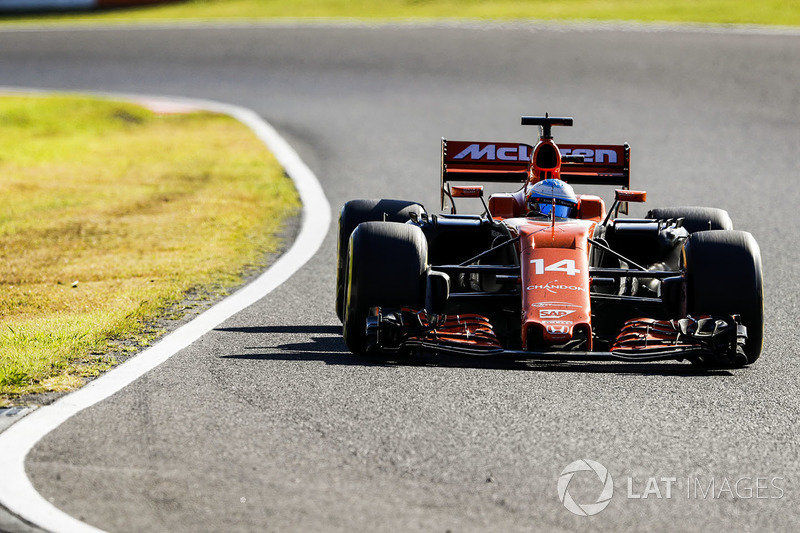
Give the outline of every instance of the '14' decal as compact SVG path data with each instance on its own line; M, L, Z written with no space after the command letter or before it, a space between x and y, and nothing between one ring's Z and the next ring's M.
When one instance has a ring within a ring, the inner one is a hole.
M539 275L544 274L545 271L552 272L563 272L568 275L573 276L580 273L580 270L576 268L574 259L564 259L546 266L544 264L544 259L538 258L540 259L531 259L529 263L534 264L535 274Z

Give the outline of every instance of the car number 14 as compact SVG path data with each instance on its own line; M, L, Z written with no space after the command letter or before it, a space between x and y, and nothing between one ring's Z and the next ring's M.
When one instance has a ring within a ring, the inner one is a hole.
M544 259L538 258L540 259L531 259L530 263L534 265L535 274L540 275L545 273L545 271L550 272L563 272L568 275L573 276L580 273L580 270L576 268L574 259L564 259L556 262L549 265L545 266Z

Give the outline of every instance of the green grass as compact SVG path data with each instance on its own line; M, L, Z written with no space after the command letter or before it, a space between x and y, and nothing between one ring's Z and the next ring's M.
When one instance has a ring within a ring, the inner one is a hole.
M229 117L200 112L162 116L132 104L73 97L0 97L0 216L0 405L22 394L71 389L116 362L109 354L135 350L158 334L145 327L188 296L215 297L239 283L247 269L263 267L266 255L279 249L277 235L285 219L300 209L296 192L276 161L250 130Z
M383 0L379 2L374 0L190 0L178 3L65 17L61 20L80 21L139 21L197 19L354 18L375 19L422 19L437 18L460 19L528 19L562 21L567 20L636 21L646 22L800 25L800 1L795 0L631 0ZM43 20L11 17L4 20Z

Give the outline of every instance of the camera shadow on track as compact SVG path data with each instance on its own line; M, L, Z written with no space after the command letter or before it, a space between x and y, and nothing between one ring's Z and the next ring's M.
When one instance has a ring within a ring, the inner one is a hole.
M523 360L514 357L494 356L463 356L448 354L395 354L375 356L353 354L348 351L341 335L341 326L335 325L275 326L219 328L215 331L263 336L268 335L279 335L282 340L299 337L298 341L268 346L248 346L245 353L220 356L224 359L233 359L303 361L320 361L330 365L363 366L423 366L496 370L634 375L655 375L693 377L726 376L733 375L729 370L705 368L686 362L669 361L636 363L619 361L603 362L563 362Z

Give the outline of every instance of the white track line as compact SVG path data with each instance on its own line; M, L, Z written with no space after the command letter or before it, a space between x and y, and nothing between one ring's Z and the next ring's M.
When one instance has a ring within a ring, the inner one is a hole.
M59 532L95 532L99 530L74 518L53 506L37 492L26 475L24 463L28 453L39 440L77 413L107 398L168 359L235 314L258 301L289 278L315 254L327 233L331 220L330 205L316 177L284 139L252 110L217 102L131 95L103 94L94 96L122 100L170 102L229 115L250 127L274 154L296 186L303 206L301 229L294 243L268 270L251 283L206 311L193 320L166 336L153 346L80 389L24 417L0 435L0 503L15 514L43 529ZM13 93L21 90L0 88L0 92Z

